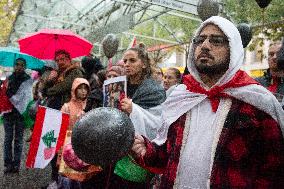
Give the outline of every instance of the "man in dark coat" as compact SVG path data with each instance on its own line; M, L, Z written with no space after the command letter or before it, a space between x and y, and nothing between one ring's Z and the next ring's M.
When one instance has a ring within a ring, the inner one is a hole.
M269 48L268 53L268 60L269 68L263 77L256 78L257 81L259 82L270 91L274 94L279 101L283 101L282 100L284 96L284 70L283 68L281 69L277 62L278 57L277 56L279 51L281 47L281 43L279 42L275 42L277 43L273 43Z
M23 145L24 121L22 114L26 105L25 104L29 98L26 99L18 98L23 95L27 96L31 94L31 90L32 81L29 75L27 75L25 71L26 67L26 60L22 58L19 58L15 60L14 71L10 77L9 75L8 81L8 85L7 89L6 94L10 101L12 105L12 109L10 112L4 113L3 117L4 129L5 133L4 146L4 174L11 173L18 173L20 168L21 157ZM14 146L12 144L14 140ZM30 85L30 87L27 86Z
M58 71L53 70L49 76L47 83L45 83L46 93L47 98L48 98L47 102L47 106L51 108L60 110L63 104L69 101L70 99L71 90L72 84L76 77L77 78L83 78L84 76L84 70L76 65L72 65L71 63L71 59L70 55L67 51L63 50L58 50L55 54L55 62L57 63L58 67Z

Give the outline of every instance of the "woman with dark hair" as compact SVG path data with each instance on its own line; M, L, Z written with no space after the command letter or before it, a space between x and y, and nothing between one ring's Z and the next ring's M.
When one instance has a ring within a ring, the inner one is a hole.
M134 47L129 49L124 53L123 57L125 72L127 79L127 98L121 99L121 109L128 114L135 128L135 132L141 134L150 139L154 139L158 130L157 126L160 121L161 106L158 106L165 101L166 97L164 89L154 80L151 77L150 59L144 45L140 44L138 47ZM132 189L149 188L150 186L149 182L152 177L151 173L134 163L131 156L129 155L117 162L110 183L110 188Z
M171 95L170 94L177 85L181 83L181 75L180 71L177 68L171 67L169 68L168 68L164 75L163 80L163 84L164 88L166 91L167 96Z
M131 48L126 51L123 57L125 72L127 79L127 98L122 99L120 102L120 106L121 110L127 113L132 121L136 133L141 134L150 139L154 139L159 128L160 122L161 108L160 104L165 101L166 97L165 90L151 78L150 60L143 44L137 47ZM146 189L150 188L150 184L153 174L149 172L135 163L130 155L128 155L119 160L114 166L102 171L100 175L97 175L86 183L88 187L95 188L124 189ZM114 66L106 71L106 78L116 77L123 74L122 69L118 66Z

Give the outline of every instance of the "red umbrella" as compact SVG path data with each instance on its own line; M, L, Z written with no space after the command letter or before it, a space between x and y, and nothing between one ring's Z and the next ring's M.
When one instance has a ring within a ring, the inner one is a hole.
M56 50L63 49L69 52L72 58L82 56L89 55L90 52L93 46L91 43L82 37L68 30L54 29L43 29L38 32L29 35L23 38L19 39L20 51L41 59L54 59L54 55Z

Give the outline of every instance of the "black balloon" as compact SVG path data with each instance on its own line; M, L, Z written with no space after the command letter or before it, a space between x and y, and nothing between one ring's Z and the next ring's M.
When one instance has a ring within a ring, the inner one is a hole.
M119 45L119 41L117 37L115 36L117 35L111 34L107 34L103 40L102 42L103 50L103 51L106 56L106 57L111 58L115 55L118 49Z
M265 8L270 4L271 0L256 0L256 1L260 8Z
M98 165L104 168L117 161L127 154L133 145L135 132L134 127L129 117L124 113L119 110L114 108L107 107L94 109L85 114L76 124L72 132L72 137L71 139L73 148L76 155L85 162L94 165Z
M214 16L218 15L219 11L219 6L217 2L213 0L199 0L197 7L197 11L200 18L204 21L212 16Z
M247 47L247 46L251 40L252 36L252 32L251 28L248 24L244 23L241 23L237 25L237 28L241 36L242 44L243 44L243 48Z

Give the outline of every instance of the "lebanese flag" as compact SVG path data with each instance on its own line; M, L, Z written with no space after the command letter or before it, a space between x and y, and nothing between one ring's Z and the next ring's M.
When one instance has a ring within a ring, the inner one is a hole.
M64 143L65 138L67 130L69 123L69 115L60 111L53 109L41 106L39 106L37 112L36 119L32 135L32 138L26 164L27 168L45 168L55 155Z

